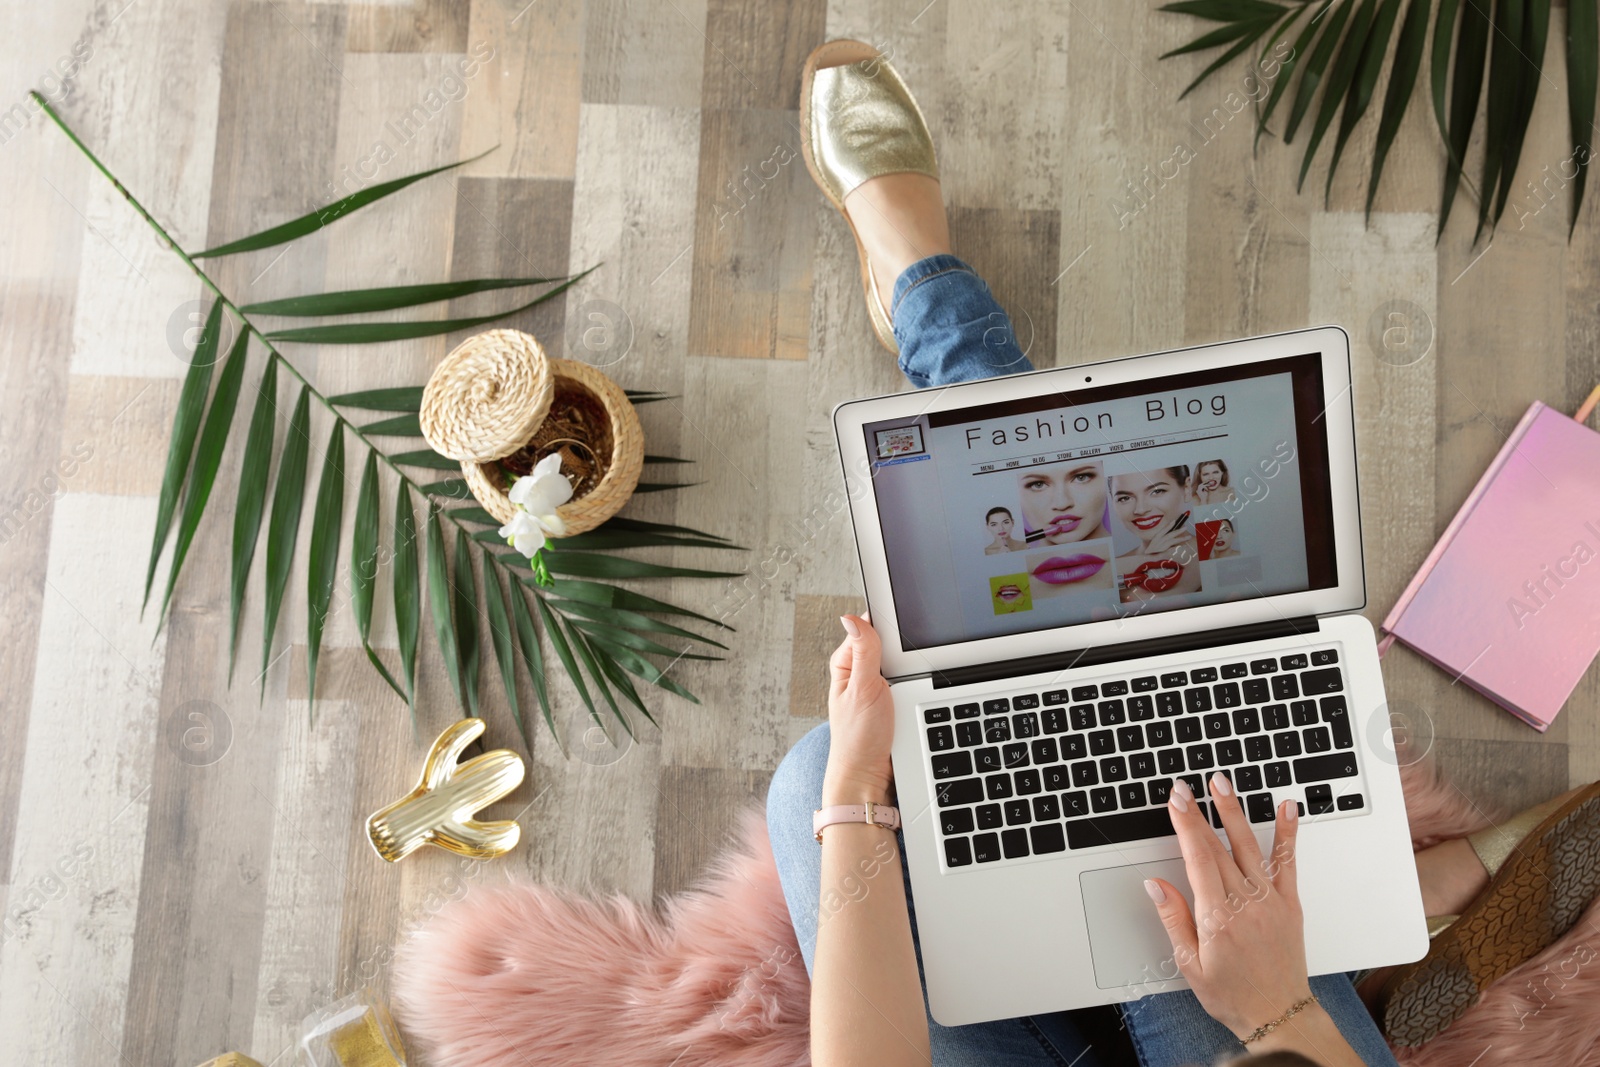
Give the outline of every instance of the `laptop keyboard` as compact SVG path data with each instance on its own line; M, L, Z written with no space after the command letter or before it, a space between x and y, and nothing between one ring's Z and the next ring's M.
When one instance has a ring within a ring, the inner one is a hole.
M1273 822L1276 802L1294 798L1302 814L1323 815L1366 810L1338 650L1326 648L1156 673L1141 673L1062 688L1021 690L1000 696L920 708L935 789L941 851L947 868L976 866L1173 835L1165 804L1174 777L1187 781L1214 827L1221 819L1208 800L1204 780L1219 770L1230 778L1252 824Z

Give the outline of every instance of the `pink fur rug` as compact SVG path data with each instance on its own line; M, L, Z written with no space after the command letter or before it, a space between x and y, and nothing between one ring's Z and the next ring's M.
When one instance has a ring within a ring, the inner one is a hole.
M808 1063L808 982L780 888L763 817L754 810L743 818L741 848L719 857L699 888L665 901L658 912L621 897L600 902L539 884L474 889L413 932L398 950L394 972L394 1011L411 1040L432 1067L575 1067L599 1064L661 1067L797 1067ZM1396 1050L1405 1067L1600 1067L1600 906L1598 901L1566 937L1491 988L1456 1026L1421 1048ZM1484 826L1486 817L1425 763L1402 771L1414 838L1419 848Z

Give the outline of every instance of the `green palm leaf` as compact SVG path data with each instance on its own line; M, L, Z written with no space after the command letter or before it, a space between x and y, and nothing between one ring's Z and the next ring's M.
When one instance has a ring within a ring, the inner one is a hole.
M603 606L610 606L637 611L653 612L693 618L733 632L735 628L717 619L623 588L603 583L573 578L555 577L551 589L557 596Z
M475 162L494 150L492 148L474 157L374 185L326 205L312 212L251 236L194 254L194 259L223 256L275 246L314 232L344 216L430 176Z
M369 450L357 496L357 503L352 534L350 567L352 608L363 649L369 661L382 678L401 699L409 704L408 694L394 678L370 644L370 636L376 579L378 570L380 489L377 466L377 453Z
M528 672L547 727L559 746L561 742L555 728L546 685L544 661L537 633L525 597L518 584L513 583L509 588L512 611L518 647ZM524 733L524 740L531 745L531 740Z
M631 739L634 735L631 724L621 710L612 693L611 688L581 631L568 627L567 636L573 649L592 679L594 687L601 695L610 709L614 718L620 722Z
M1376 0L1350 0L1354 9L1348 31L1341 42L1336 57L1327 73L1327 80L1303 157L1296 188L1298 192L1302 186L1313 158L1341 103L1346 97L1361 59L1362 49L1373 22Z
M1366 199L1365 214L1368 222L1387 156L1412 96L1426 46L1429 15L1429 0L1411 0L1397 41L1394 64L1387 89L1375 144L1373 161Z
M366 436L388 436L421 437L422 433L418 414L407 413L363 425L361 429Z
M480 653L477 628L477 592L468 539L458 534L455 538L455 556L451 576L456 635L459 652L462 687L465 693L468 712L473 717L479 717L478 684Z
M1487 14L1479 5L1489 0L1466 0L1459 20L1454 66L1450 81L1447 142L1449 148L1438 228L1441 235L1445 229L1458 185L1461 179L1465 157L1476 118L1483 80L1490 25ZM1491 190L1482 190L1481 196L1491 196Z
M643 657L623 647L613 645L610 650L618 663L627 671L658 687L662 688L696 704L700 703L697 697L667 676L654 665Z
M1321 19L1334 0L1323 0L1317 14L1307 21L1293 44L1290 56L1282 62L1278 76L1264 106L1260 110L1253 146L1255 150L1271 116L1293 79L1301 59L1306 53L1314 36L1323 26ZM1285 29L1298 16L1298 12L1283 24ZM1262 53L1263 58L1273 42L1269 40Z
M509 706L518 729L526 741L526 733L517 696L512 628L500 582L495 573L490 552L484 552L484 597L490 642ZM466 541L458 535L458 546Z
M710 578L732 578L742 576L739 572L711 571L663 565L628 558L580 552L555 551L553 546L548 546L545 555L547 565L552 574L597 578L635 578L658 577Z
M600 721L592 698L584 682L571 648L560 628L558 619L545 603L543 598L535 594L535 602L545 629L557 654L586 708L597 725Z
M1500 180L1491 225L1497 226L1505 207L1511 190L1542 77L1541 68L1548 39L1550 9L1547 0L1531 0L1523 16L1521 42L1513 60L1513 68L1517 73L1516 100L1505 137L1505 144L1500 165Z
M582 618L569 619L569 624L614 644L618 644L636 651L675 659L684 655L680 650L674 649L629 630ZM718 659L722 657L710 657Z
M573 614L618 628L668 634L685 638L726 650L727 646L695 632L631 611L614 607L603 607L580 600L560 600L552 606L565 613Z
M398 412L415 414L420 411L424 387L397 387L368 390L337 395L329 398L329 403L339 406L368 410Z
M1566 47L1568 80L1569 120L1574 157L1579 146L1589 146L1595 121L1597 89L1600 85L1600 10L1596 0L1569 0ZM1592 153L1585 148L1585 158L1580 161L1573 181L1569 229L1569 241L1577 223L1583 200L1588 166Z
M364 344L431 337L474 328L526 311L554 298L574 286L598 265L549 290L525 304L492 314L466 318L401 322L382 322L326 325L268 332L265 338L275 342L334 344Z
M258 387L257 397L247 434L235 505L232 542L230 594L229 667L230 685L236 660L240 616L245 590L257 543L264 510L276 420L277 359L270 356Z
M247 315L258 314L291 317L337 316L378 312L418 306L460 298L481 292L523 287L565 280L565 278L525 278L495 279L491 278L418 285L340 291L296 297L247 305L240 310Z
M186 483L177 537L159 615L164 618L180 572L208 502L233 420L247 358L249 334L242 331L227 357L201 431L194 459L193 473Z
M447 674L460 706L465 709L468 704L462 677L456 629L451 620L451 585L446 565L443 538L439 524L439 510L428 502L426 550L429 607L435 634L446 668Z
M657 483L641 481L635 485L634 493L648 493L693 488L703 483Z
M1370 26L1361 43L1354 70L1345 95L1345 103L1330 160L1325 187L1325 207L1328 202L1335 172L1351 133L1369 106L1386 53L1389 39L1398 16L1401 0L1376 0L1376 7Z
M461 463L428 449L398 454L390 457L392 463L429 469L459 471Z
M307 645L308 711L314 716L316 675L323 635L337 571L337 560L341 534L344 490L344 423L335 419L324 456L324 463L313 512L307 574Z
M405 685L405 697L411 712L413 733L416 725L415 710L416 655L419 637L421 595L415 519L408 488L403 482L398 488L396 496L393 551L394 555L393 595L400 659Z
M159 496L154 536L147 571L143 604L148 602L158 561L167 541L179 496L186 479L196 438L199 433L220 341L223 305L221 300L213 301L181 388Z
M292 565L302 508L309 444L309 387L302 386L287 432L272 503L267 539L266 577L261 684L261 694L263 698L267 670L271 662L272 641Z
M613 688L626 700L636 708L652 725L659 726L625 672L617 663L612 653L600 642L590 639L585 639L592 657L600 666Z
M1321 30L1300 74L1283 138L1285 144L1292 143L1300 125L1311 104L1343 31L1352 9L1361 0L1347 0L1329 9L1331 13L1323 20Z

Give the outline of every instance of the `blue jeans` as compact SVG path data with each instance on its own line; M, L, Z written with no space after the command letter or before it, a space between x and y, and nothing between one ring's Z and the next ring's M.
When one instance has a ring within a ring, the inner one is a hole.
M980 277L955 256L937 255L913 264L897 279L891 310L903 373L920 388L1034 369L1016 344L1007 318ZM829 727L826 723L809 732L786 756L773 776L767 800L768 827L780 880L808 973L813 969L820 899L821 853L811 831L811 813L821 806L821 789L829 748ZM1101 1062L1079 1031L1072 1012L1054 1013L947 1028L928 1018L933 1061L939 1067L1096 1067ZM1121 1006L1122 1017L1142 1067L1173 1067L1208 1063L1245 1051L1232 1033L1207 1014L1192 993L1186 990L1149 996ZM1311 987L1350 1045L1373 1067L1396 1067L1396 1062L1346 974L1312 977ZM916 918L908 876L905 889L915 944ZM917 946L919 978L923 963Z

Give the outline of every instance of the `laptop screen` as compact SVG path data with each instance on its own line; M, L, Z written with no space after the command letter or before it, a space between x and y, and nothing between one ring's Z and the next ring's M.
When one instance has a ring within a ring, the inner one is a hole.
M1320 355L1306 355L967 407L866 425L864 429L902 645L906 650L1338 585Z

